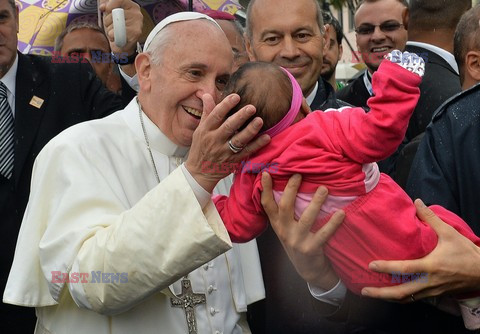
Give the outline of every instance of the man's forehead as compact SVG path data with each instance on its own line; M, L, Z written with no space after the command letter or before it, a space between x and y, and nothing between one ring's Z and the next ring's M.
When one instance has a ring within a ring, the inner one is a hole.
M316 6L312 0L298 0L294 1L288 0L282 0L277 3L271 0L256 0L252 9L252 27L254 33L262 33L266 30L275 30L281 32L291 32L305 28L314 28L318 26Z
M368 23L371 19L381 19L384 21L390 19L401 19L403 11L407 8L403 4L396 0L379 0L381 1L368 2L364 2L357 10L354 17L356 25L364 23ZM379 10L380 7L388 9L386 10Z
M65 35L64 40L64 44L67 41L77 41L75 42L81 41L85 43L97 42L101 42L105 46L109 46L108 40L105 34L97 30L89 28L79 28L71 31Z
M280 19L272 19L267 22L260 23L253 26L253 34L256 35L262 36L269 33L280 34L292 34L297 33L303 30L314 31L320 32L320 27L319 27L316 19L309 20L305 19L289 19L287 20L279 18Z

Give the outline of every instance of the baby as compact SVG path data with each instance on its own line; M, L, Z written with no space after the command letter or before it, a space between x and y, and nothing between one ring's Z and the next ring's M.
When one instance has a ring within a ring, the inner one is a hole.
M364 286L387 286L402 283L404 276L375 273L368 269L368 264L376 259L401 260L421 258L431 252L437 244L437 235L431 227L417 218L414 204L405 192L388 176L379 172L376 162L390 156L396 149L404 137L408 122L419 98L419 87L424 70L423 60L415 55L394 51L382 63L372 80L375 95L367 101L371 111L366 114L362 108L344 108L332 110L310 112L298 83L289 72L272 64L255 62L245 64L233 75L225 90L224 94L237 93L242 97L237 109L249 104L256 106L256 115L264 120L264 132L272 137L271 143L253 155L237 169L229 197L217 196L213 199L232 240L236 242L246 242L256 237L265 230L268 221L261 204L261 173L263 169L271 173L275 198L278 201L290 177L296 173L302 174L302 184L297 195L295 213L298 218L310 202L317 188L321 185L328 187L329 193L312 231L320 229L335 211L342 208L346 214L344 222L330 239L325 248L325 252L337 274L351 291L358 294ZM442 219L480 247L480 240L462 219L440 206L431 206L432 210ZM464 316L467 327L480 328L479 318L469 319ZM413 279L428 279L424 275Z

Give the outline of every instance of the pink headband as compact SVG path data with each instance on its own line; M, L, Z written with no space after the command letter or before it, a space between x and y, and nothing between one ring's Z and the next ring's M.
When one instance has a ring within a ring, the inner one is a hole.
M282 69L288 76L292 84L293 89L291 107L287 113L280 122L275 125L262 133L268 134L271 138L275 136L290 126L293 122L297 115L300 110L303 98L303 94L301 88L296 80L286 69L282 67Z

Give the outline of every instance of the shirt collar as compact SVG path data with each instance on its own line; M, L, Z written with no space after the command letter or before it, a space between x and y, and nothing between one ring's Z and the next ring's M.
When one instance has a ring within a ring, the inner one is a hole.
M317 81L312 91L306 98L306 100L309 106L313 103L311 102L313 102L318 90L318 81Z
M7 88L8 92L7 94L10 93L14 98L15 96L16 75L17 71L18 65L18 54L17 56L16 54L15 59L13 64L9 70L0 80Z
M421 42L409 41L408 40L407 45L419 47L423 48L435 53L444 59L454 70L459 75L459 71L458 66L455 60L454 55L447 51L431 44Z

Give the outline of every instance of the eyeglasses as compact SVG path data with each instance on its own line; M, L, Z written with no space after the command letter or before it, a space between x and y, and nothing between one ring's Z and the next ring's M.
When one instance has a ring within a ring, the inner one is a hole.
M379 25L365 24L360 25L359 27L355 29L355 32L360 35L370 35L374 33L376 27L378 26L382 32L386 33L388 32L392 32L397 30L404 25L400 23L395 21L386 21L388 22L384 22Z

